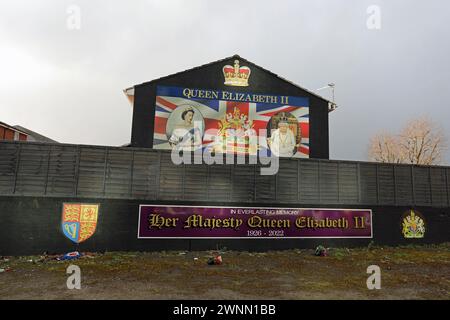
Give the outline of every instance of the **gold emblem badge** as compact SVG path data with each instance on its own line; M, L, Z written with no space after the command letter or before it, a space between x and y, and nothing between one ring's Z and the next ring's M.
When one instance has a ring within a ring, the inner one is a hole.
M249 67L245 66L240 67L239 64L239 60L235 60L234 63L234 67L230 65L225 65L223 68L223 72L225 79L224 85L235 86L248 86L248 80L250 76L251 71Z
M423 218L418 213L413 210L410 210L408 214L403 218L402 227L402 231L404 238L423 238L425 233L425 223Z

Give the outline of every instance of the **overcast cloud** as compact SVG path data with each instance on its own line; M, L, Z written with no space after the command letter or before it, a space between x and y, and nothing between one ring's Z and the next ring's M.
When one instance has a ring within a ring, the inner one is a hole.
M310 90L315 90L331 82L336 83L336 101L340 108L330 114L330 158L366 160L368 138L378 130L397 131L409 119L426 114L445 128L446 135L450 138L450 61L450 2L445 0L417 1L404 0L374 1L359 0L295 1L173 1L169 0L155 1L16 1L3 1L0 5L0 120L12 125L19 124L61 142L89 144L120 145L130 141L132 109L122 92L124 88L232 55L237 54ZM369 5L378 5L381 10L381 30L370 30L365 26L369 15L366 11ZM81 30L71 30L66 27L69 5L77 5L81 10ZM330 98L329 92L321 90L320 95ZM446 163L450 160L450 152L446 152Z

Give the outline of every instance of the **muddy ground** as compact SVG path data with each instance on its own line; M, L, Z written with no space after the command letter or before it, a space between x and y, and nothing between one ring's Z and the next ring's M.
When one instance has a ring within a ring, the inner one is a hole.
M0 273L0 299L441 299L450 300L450 243L437 246L377 247L350 249L329 249L329 255L325 257L314 256L314 250L295 250L258 253L222 251L223 265L207 265L207 259L215 252L157 252L151 253L129 252L111 252L88 256L72 261L57 261L49 257L33 256L0 258L0 269L9 270ZM71 263L81 267L81 290L68 290L66 284L67 278L66 269ZM367 266L374 264L381 268L381 290L367 290Z

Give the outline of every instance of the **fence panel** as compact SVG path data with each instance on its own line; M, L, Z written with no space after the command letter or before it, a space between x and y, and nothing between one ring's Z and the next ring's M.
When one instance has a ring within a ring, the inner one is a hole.
M433 206L444 207L447 205L448 201L447 196L446 179L445 168L430 168L430 176L432 204Z
M14 144L10 144L0 143L0 194L13 194L15 184L16 172L19 161L20 145Z
M415 204L420 205L426 206L431 205L431 192L430 179L429 172L430 172L428 167L413 167L414 191Z
M355 163L349 163L346 162L342 163L338 163L339 197L339 202L346 204L356 204L359 202L359 198L358 194L359 192L358 177L358 165Z
M299 196L300 202L312 204L315 203L320 203L319 175L319 161L313 160L309 161L300 161L299 188Z
M255 171L255 202L270 202L276 198L276 175L261 175L261 166L256 164Z
M204 201L206 199L208 192L207 188L208 184L208 170L207 166L198 164L191 164L185 166L185 175L184 200Z
M159 199L168 200L183 200L183 185L184 165L175 165L172 161L169 153L161 153L160 174L160 178L158 197Z
M259 164L208 165L196 164L174 165L169 152L159 150L58 144L0 142L0 195L91 197L121 198L128 199L209 201L244 203L274 203L287 204L302 203L308 205L332 204L426 206L445 207L450 205L450 168L400 165L306 159L280 159L279 170L276 175L261 175Z
M62 146L54 145L51 150L47 184L46 189L46 194L55 196L74 195L76 194L76 185L78 170L78 163L79 151L77 147L71 146Z
M243 202L248 203L254 202L255 198L255 165L235 165L233 169L232 184L232 202Z
M207 200L212 201L231 201L232 171L233 165L219 164L209 165L208 185Z
M404 166L397 165L394 166L395 182L395 186L396 204L401 205L406 205L414 203L413 192L413 186L412 173L411 166Z
M279 170L276 176L276 195L277 201L289 203L298 201L298 168L297 161L290 161L286 159L281 159L279 165Z
M102 197L104 196L107 153L107 148L84 147L80 147L80 153L77 188L77 195L93 197Z
M320 201L321 203L330 204L334 204L339 203L339 195L338 170L338 162L328 162L319 161L319 171Z
M377 168L376 164L368 164L360 163L360 191L361 197L360 202L366 204L377 204L378 202Z
M22 195L44 195L46 189L50 149L51 151L51 145L23 144L21 147L19 164L18 166L17 179L15 187L15 194Z
M132 171L132 187L131 194L132 198L141 199L148 199L152 200L157 199L157 193L159 188L160 158L161 153L141 151L134 151Z
M130 150L116 150L112 149L108 151L107 160L106 172L105 191L105 196L115 198L127 198L131 196L132 171L133 159L133 152Z
M378 173L377 175L378 181L378 203L381 203L389 205L395 205L395 189L394 170L394 166L387 164L379 164L377 169Z

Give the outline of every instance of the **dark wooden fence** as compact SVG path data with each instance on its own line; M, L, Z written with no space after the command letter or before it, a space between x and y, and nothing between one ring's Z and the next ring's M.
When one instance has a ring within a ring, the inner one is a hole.
M278 174L270 176L260 176L260 165L193 165L173 165L169 152L137 148L10 142L0 142L0 195L7 196L71 197L159 200L174 200L251 203L279 203L357 205L449 207L450 167L381 164L364 162L303 159L281 159Z

